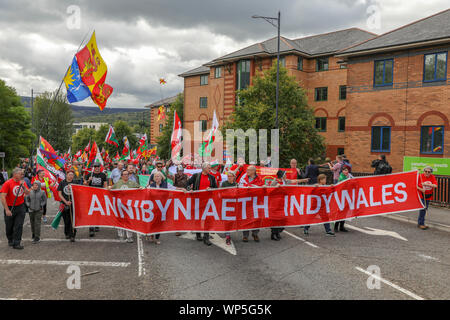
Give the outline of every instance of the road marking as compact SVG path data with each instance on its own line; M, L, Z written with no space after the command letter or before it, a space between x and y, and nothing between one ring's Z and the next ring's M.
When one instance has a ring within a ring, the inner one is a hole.
M440 260L431 256L426 255L422 254L418 254L418 256L424 258L426 260L433 260L439 262L440 262Z
M127 267L131 264L128 262L108 262L86 261L68 261L46 260L21 260L13 259L5 260L1 259L0 264L4 264L8 265L12 264L33 265L68 265L89 266L112 267Z
M100 239L96 238L98 239L76 239L76 242L95 242L114 243L126 243L126 240L112 239ZM39 241L44 242L69 242L71 241L67 239L53 238L45 238L47 239L42 239ZM32 241L32 239L24 239L21 241L28 242ZM0 243L2 242L4 241L0 241Z
M365 227L365 229L360 228L347 224L346 223L346 227L357 231L371 235L391 236L392 237L405 241L409 241L407 239L399 235L397 232L384 230L367 227ZM365 230L368 229L370 230Z
M233 255L237 255L237 251L234 245L233 241L232 240L230 245L226 245L226 239L221 238L217 233L213 233L209 235L213 237L211 238L210 236L210 242L215 245ZM196 234L194 233L188 232L180 236L180 238L188 239L196 241Z
M144 254L142 238L138 233L137 235L137 240L138 258L138 276L141 277L141 276L146 274L146 270L144 264Z
M417 300L425 300L425 299L413 293L408 290L401 287L389 281L384 279L377 275L370 272L359 267L355 267L355 269L368 275L375 279L376 279L390 286L407 295Z
M289 232L285 231L283 232L289 235L294 238L304 242L306 244L310 246L315 248L319 248L318 246L312 243Z

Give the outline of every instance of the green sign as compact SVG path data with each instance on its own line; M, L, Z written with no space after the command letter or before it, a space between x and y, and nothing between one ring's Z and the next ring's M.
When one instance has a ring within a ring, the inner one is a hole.
M450 175L450 158L439 158L417 157L404 157L403 171L407 171L418 170L422 173L425 166L429 166L433 168L433 174L438 175Z

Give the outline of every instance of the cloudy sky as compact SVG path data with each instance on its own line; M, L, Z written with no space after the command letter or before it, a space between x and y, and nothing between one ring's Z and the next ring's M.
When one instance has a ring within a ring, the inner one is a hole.
M108 107L129 107L140 108L157 100L177 94L183 90L183 80L178 74L196 67L213 59L251 44L276 36L276 29L263 20L251 19L252 14L274 16L281 10L281 28L283 37L293 38L356 27L380 34L448 8L448 0L323 0L319 1L301 0L102 0L0 0L0 78L16 89L19 94L29 96L32 88L37 92L56 90L83 37L89 33L86 42L95 28L100 53L108 66L107 82L115 89L108 102ZM159 84L159 77L164 77L168 83L162 88ZM94 106L88 99L78 104Z

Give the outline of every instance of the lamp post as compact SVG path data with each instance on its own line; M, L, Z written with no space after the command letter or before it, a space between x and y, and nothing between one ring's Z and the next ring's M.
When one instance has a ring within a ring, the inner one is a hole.
M280 11L278 11L278 17L264 17L266 16L253 15L252 18L256 18L254 19L260 18L265 20L277 28L278 32L277 43L277 66L276 85L276 126L277 130L279 128L278 115L279 92L279 71L280 49L280 21L281 23L280 16ZM276 24L273 22L276 21Z

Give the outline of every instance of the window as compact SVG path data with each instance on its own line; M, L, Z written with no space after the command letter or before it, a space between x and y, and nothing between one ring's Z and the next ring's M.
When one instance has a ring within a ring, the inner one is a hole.
M207 85L208 83L208 75L201 75L200 78L200 85Z
M221 78L222 76L222 67L216 67L215 70L215 78Z
M390 152L390 139L391 127L374 126L373 128L372 126L372 132L371 151L374 152Z
M315 128L320 132L324 132L326 131L327 119L326 117L316 117L315 120L316 121Z
M236 90L240 90L244 89L248 87L250 83L250 60L242 60L238 62L237 67L237 73Z
M421 153L428 154L443 154L444 138L444 126L421 126Z
M326 101L327 99L327 87L322 87L318 88L315 88L315 101Z
M343 85L339 86L339 99L342 100L346 100L346 85Z
M298 57L297 66L297 70L301 70L302 72L303 68L303 57Z
M340 64L340 69L347 69L347 64Z
M446 80L447 66L447 52L443 53L428 54L424 55L424 73L423 80L424 82L435 81L439 81Z
M162 132L163 130L163 124L159 124L159 132Z
M200 108L207 108L207 97L200 97Z
M392 85L393 83L393 59L386 59L388 60L384 60L376 61L374 63L374 86L383 86Z
M200 126L200 131L202 132L206 132L207 128L207 120L200 120L199 124Z
M329 58L317 58L316 61L316 71L326 71L328 70L329 62L328 63Z
M339 155L343 155L344 153L344 148L337 148L337 154Z
M344 132L345 130L345 117L339 117L338 120L338 132Z

